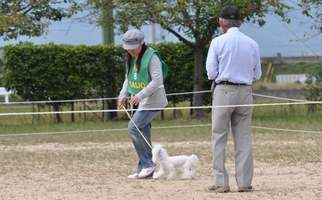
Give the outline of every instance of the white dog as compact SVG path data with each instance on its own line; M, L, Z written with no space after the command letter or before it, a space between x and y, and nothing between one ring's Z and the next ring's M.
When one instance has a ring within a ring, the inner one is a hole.
M160 167L159 171L154 173L153 178L156 179L161 179L165 177L167 170L169 173L167 177L167 180L174 180L176 177L176 173L175 168L180 167L178 166L183 166L183 174L182 179L193 179L196 177L196 173L194 169L193 170L193 166L199 163L199 160L197 156L193 154L189 156L184 155L176 156L168 156L168 155L167 151L163 148L161 144L156 144L152 150L153 158L152 156L152 161L156 164L160 163Z

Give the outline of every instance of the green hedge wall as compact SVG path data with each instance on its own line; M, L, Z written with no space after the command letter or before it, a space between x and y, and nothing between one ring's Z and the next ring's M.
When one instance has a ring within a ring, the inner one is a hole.
M3 72L3 84L6 89L14 91L17 95L21 96L24 100L35 101L60 100L64 100L99 97L116 97L124 76L123 57L124 51L120 48L116 48L113 46L82 46L60 45L49 44L47 45L35 45L28 43L14 46L10 45L4 47L4 52L3 59L4 63Z
M117 97L124 81L125 65L125 57L126 53L121 46L109 45L86 46L60 45L53 44L37 45L30 43L21 43L23 44L5 46L3 50L3 86L8 90L12 90L23 99L28 101L68 100L110 97ZM192 92L194 83L194 54L193 50L181 42L175 43L170 42L150 46L160 51L163 59L169 67L169 73L165 82L165 87L168 94L175 93ZM176 105L177 103L193 99L192 94L190 95L171 95L168 97L170 104ZM210 93L204 96L206 106L211 102L211 98ZM205 77L205 90L209 90L209 82L207 79L206 72L204 69ZM53 104L55 110L59 110L64 103ZM204 58L205 60L207 50L205 50Z

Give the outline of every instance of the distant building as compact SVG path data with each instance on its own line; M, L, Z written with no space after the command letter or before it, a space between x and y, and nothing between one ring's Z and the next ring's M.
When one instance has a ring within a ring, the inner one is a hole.
M276 83L279 84L290 84L299 83L304 84L308 77L308 75L304 74L293 74L279 75L280 74L276 75Z

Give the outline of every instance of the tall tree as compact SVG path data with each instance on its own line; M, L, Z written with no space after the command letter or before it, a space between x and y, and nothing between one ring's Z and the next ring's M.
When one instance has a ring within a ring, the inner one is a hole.
M265 24L263 17L268 13L275 13L284 19L284 9L288 9L288 6L277 0L243 0L235 1L229 0L225 1L203 0L115 0L104 7L111 6L114 10L114 14L113 18L106 16L104 18L99 11L102 5L100 0L87 0L87 4L83 5L83 8L88 10L90 14L87 16L92 22L100 24L113 24L117 27L119 31L124 32L131 26L138 28L151 23L160 24L162 28L168 31L177 37L181 41L186 44L194 50L194 57L195 63L194 70L194 91L199 91L203 90L203 79L204 61L203 52L212 39L221 33L220 27L217 21L220 11L225 5L233 4L241 10L242 17L245 22L257 23L261 26ZM201 93L195 93L193 99L193 104L198 107L203 105L203 97ZM203 109L195 109L194 116L204 116ZM107 21L102 21L103 18Z
M50 21L59 21L65 17L71 17L74 13L77 7L77 3L73 0L11 0L2 0L0 3L0 36L5 40L16 38L23 35L26 36L39 36L46 32L46 29L50 23ZM64 5L64 7L59 7L58 4Z
M311 29L316 30L314 33L309 35L305 34L303 35L308 39L309 39L318 35L322 33L322 1L320 0L302 0L296 5L299 7L295 7L296 11L298 8L302 10L302 14L303 14L309 17L311 20L302 23L310 23L310 25Z

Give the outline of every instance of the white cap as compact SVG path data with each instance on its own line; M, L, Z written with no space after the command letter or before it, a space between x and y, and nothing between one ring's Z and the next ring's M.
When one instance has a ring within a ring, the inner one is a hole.
M128 30L123 36L122 38L124 43L123 44L123 48L127 50L130 50L138 48L140 45L144 43L144 38L145 36L143 32L137 29L131 29L133 30Z

